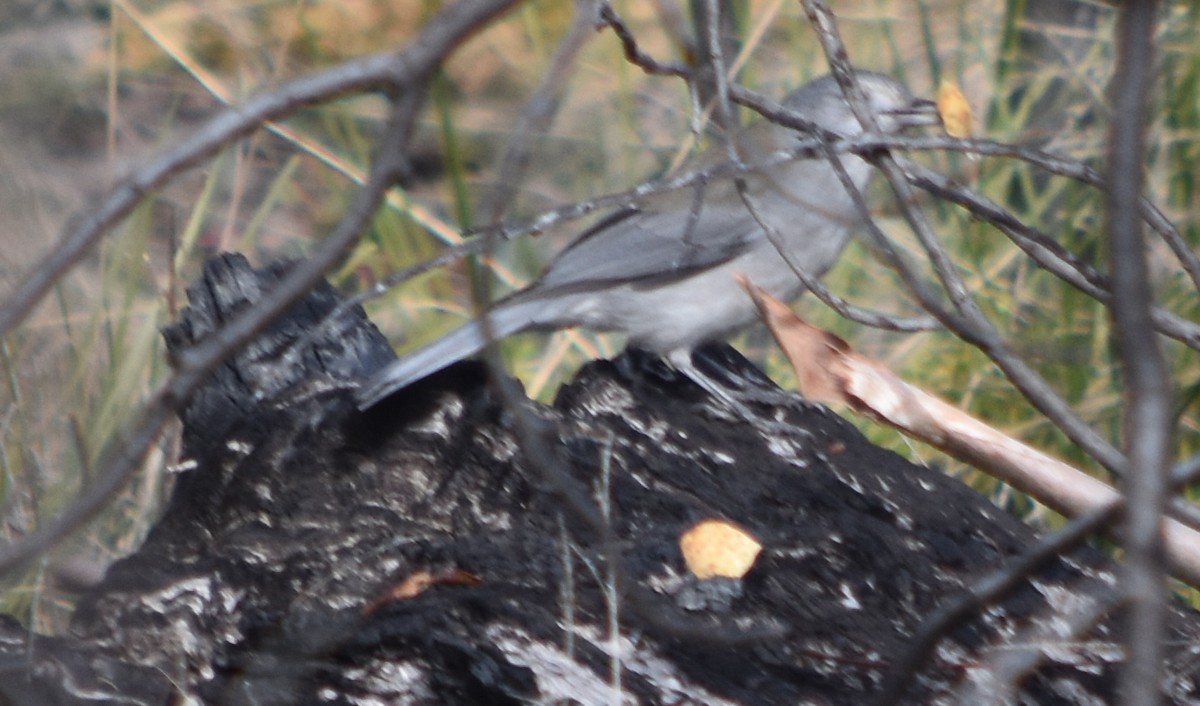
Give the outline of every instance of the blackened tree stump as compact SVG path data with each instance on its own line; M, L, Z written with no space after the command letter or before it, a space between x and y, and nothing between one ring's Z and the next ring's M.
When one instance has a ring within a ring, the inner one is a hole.
M355 306L331 326L317 326L340 302L332 288L322 288L217 372L183 412L185 456L195 466L180 477L168 507L140 550L117 564L77 608L71 636L34 640L12 621L0 622L1 695L11 704L166 703L251 704L862 704L870 701L887 666L902 655L921 620L976 578L1032 544L1034 533L959 482L873 446L845 421L816 404L750 405L760 419L742 419L645 353L587 365L548 407L525 401L515 409L503 404L479 363L458 364L363 413L354 408L354 383L392 357L387 342ZM1120 653L1114 630L1119 612L1079 635L1054 638L1071 617L1111 601L1115 567L1086 548L1057 562L1002 603L950 633L907 695L909 703L977 703L1006 693L988 682L992 669L1029 646L1043 654L1039 666L1012 686L1012 702L1031 704L1112 703ZM238 255L212 259L181 320L165 333L172 349L200 340L219 322L263 297L284 267L255 271ZM699 519L729 519L752 531L765 548L745 578L698 581L685 568L678 546L679 534ZM1172 703L1196 702L1198 616L1180 608L1174 617L1169 678L1163 689ZM735 379L762 385L755 369L725 346L709 351Z

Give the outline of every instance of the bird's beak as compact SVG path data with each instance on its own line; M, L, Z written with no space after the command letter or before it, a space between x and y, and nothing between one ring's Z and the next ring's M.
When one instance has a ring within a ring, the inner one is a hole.
M935 102L927 99L914 99L908 107L887 112L891 117L896 120L901 128L929 126L942 124L942 120Z

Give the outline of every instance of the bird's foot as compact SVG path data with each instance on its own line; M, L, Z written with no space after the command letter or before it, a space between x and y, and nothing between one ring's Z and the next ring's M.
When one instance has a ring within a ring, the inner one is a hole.
M799 394L781 389L760 371L744 361L727 361L726 348L705 348L694 352L687 350L673 352L666 357L673 367L718 400L734 415L749 423L774 431L794 431L794 426L780 420L765 410L753 410L750 405L787 408L804 401Z

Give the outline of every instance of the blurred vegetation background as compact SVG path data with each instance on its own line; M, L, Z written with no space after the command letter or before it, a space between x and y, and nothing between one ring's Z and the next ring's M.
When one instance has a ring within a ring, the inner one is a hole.
M169 371L158 329L173 319L206 253L239 250L258 263L301 255L337 221L367 169L386 103L379 96L360 96L305 110L236 144L145 201L18 331L0 343L0 493L4 541L21 536L64 505L89 479L91 464ZM9 0L0 17L0 200L0 291L6 291L54 245L63 226L131 168L189 134L226 105L344 59L402 46L439 5L432 0L111 0ZM932 96L943 78L961 84L974 108L978 136L1036 146L1100 167L1108 121L1106 95L1113 59L1112 12L1102 4L1077 0L840 0L833 5L855 64L903 78L916 93ZM525 4L467 44L439 76L421 124L416 176L392 196L334 280L349 293L436 252L491 216L479 210L500 184L496 163L573 18L572 2L544 0ZM649 76L627 63L611 31L593 35L573 66L561 109L547 132L535 137L530 172L508 209L517 223L559 205L623 189L667 172L695 147L689 98L680 80ZM1122 394L1104 308L1038 269L1000 233L928 197L923 204L994 323L1091 424L1118 440ZM945 333L906 335L864 329L806 296L798 306L801 315L888 363L904 377L1014 435L1088 469L1094 467L1018 395L987 358ZM112 559L135 549L169 488L178 439L173 429L147 457L141 474L111 510L24 575L2 579L0 607L43 633L63 629L75 587L93 581ZM1194 245L1200 241L1200 5L1181 0L1167 4L1159 35L1159 75L1150 140L1148 193ZM1007 160L924 154L914 158L952 174L1103 269L1100 192ZM736 0L740 81L775 98L827 69L797 2ZM420 344L474 314L469 282L479 263L464 262L414 279L367 306L374 319L399 348ZM503 344L511 366L533 396L547 400L582 361L618 352L621 341L580 330L548 336L523 335ZM866 306L913 315L894 277L857 243L825 280L834 292ZM665 61L687 55L686 2L614 2L646 51ZM542 263L585 224L579 222L505 244L489 263L497 294L536 277ZM1057 518L1001 485L887 431L856 420L876 442L957 474L1031 522L1053 526ZM1199 450L1196 405L1200 368L1195 352L1166 343L1177 381L1180 456ZM1154 277L1160 304L1192 320L1200 319L1200 299L1169 252L1154 244ZM734 341L786 386L790 374L761 330ZM918 250L879 189L878 214L883 227L917 258Z

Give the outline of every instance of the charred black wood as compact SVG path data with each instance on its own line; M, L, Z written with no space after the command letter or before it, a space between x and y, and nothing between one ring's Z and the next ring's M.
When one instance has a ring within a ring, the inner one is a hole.
M636 351L585 366L548 407L527 401L517 410L499 402L480 363L459 363L362 413L352 404L352 385L392 356L386 341L356 307L331 326L318 325L340 300L325 287L226 365L183 411L186 456L195 466L180 479L162 518L136 553L116 563L76 610L70 638L29 638L14 624L0 623L1 694L12 704L97 702L243 704L612 704L860 704L868 701L922 619L972 580L1029 546L1035 534L960 482L872 445L850 424L819 405L748 403L757 420L735 414L649 355ZM1112 703L1120 652L1114 637L1119 611L1083 634L1049 640L1066 615L1111 601L1114 568L1100 553L1086 548L1056 562L1008 599L951 632L907 696L911 703L954 703L968 698L1005 653L1031 645L1042 653L1040 665L1011 688L1014 704ZM173 348L201 339L220 321L264 295L283 268L253 269L237 255L211 261L181 320L165 334ZM677 543L681 533L699 519L730 519L754 533L765 549L744 578L698 581L686 569ZM1181 608L1175 617L1168 700L1184 704L1196 698L1198 616ZM705 351L731 380L766 385L760 373L727 346ZM534 459L517 439L522 423L553 452ZM586 513L562 489L582 489Z

